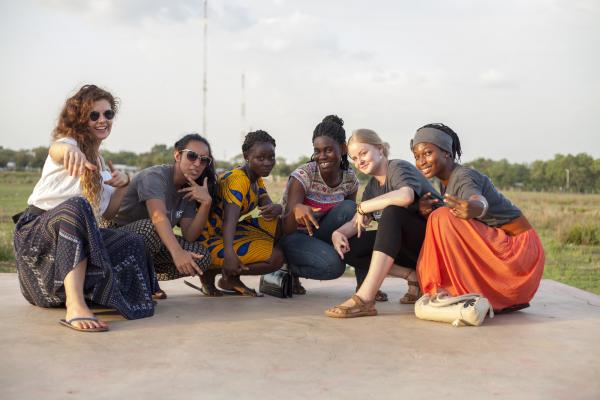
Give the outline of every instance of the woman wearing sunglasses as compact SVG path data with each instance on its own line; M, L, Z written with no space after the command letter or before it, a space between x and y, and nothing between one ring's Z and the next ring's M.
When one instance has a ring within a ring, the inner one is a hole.
M175 143L173 153L174 163L149 167L139 172L132 180L126 192L117 215L109 222L109 226L137 233L143 236L147 247L152 256L159 280L169 280L187 276L201 275L210 265L211 259L205 248L196 240L201 233L207 221L216 188L216 179L210 145L205 138L195 133L186 135ZM166 298L166 294L161 289L155 293L155 298ZM181 228L182 236L176 235L172 230L177 225Z
M97 319L86 304L86 300L117 310L128 319L148 317L155 313L151 294L157 285L151 261L146 255L143 240L138 236L125 232L98 228L96 217L101 215L109 219L118 209L119 205L130 179L122 172L114 170L111 163L107 167L99 153L99 145L110 135L113 119L117 110L117 101L110 93L93 85L86 85L66 101L53 134L53 140L40 178L28 200L29 207L18 218L14 239L16 264L22 293L30 303L43 307L66 306L66 317L60 321L62 325L82 332L96 332L109 330L107 324Z
M222 269L222 278L219 282L219 287L227 292L248 296L256 296L257 292L245 286L239 275L262 275L279 269L283 264L283 252L274 244L282 210L281 205L272 203L262 179L270 174L275 164L275 141L266 131L258 130L246 135L242 148L243 154L246 161L244 165L226 172L219 177L219 191L215 206L204 232L199 238L202 244L207 247L211 255L213 266ZM214 285L214 278L217 270L212 268L203 282L202 292L206 295L217 296L223 295ZM258 208L260 215L256 217L248 216L240 221L240 217L248 214Z

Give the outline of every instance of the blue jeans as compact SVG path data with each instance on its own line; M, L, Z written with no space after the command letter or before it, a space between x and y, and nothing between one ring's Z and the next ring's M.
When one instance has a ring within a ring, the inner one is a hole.
M283 237L278 244L283 250L289 267L294 275L305 278L320 280L329 280L338 278L345 272L346 264L339 256L332 244L331 237L333 231L352 219L356 210L356 203L351 200L344 200L328 212L319 222L319 228L312 237L306 233L298 231Z

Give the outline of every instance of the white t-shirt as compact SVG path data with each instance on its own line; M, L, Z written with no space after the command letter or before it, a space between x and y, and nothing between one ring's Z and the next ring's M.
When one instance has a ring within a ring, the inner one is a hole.
M28 199L28 205L32 205L44 210L50 210L68 199L77 196L82 196L82 192L79 177L72 177L64 167L62 163L58 164L48 155L43 167L41 178L37 183L32 193ZM103 214L107 208L112 194L116 188L103 183L100 201L100 213ZM69 138L60 138L55 142L66 143L78 147L76 140ZM111 178L111 173L107 170L102 170L101 174L103 182Z

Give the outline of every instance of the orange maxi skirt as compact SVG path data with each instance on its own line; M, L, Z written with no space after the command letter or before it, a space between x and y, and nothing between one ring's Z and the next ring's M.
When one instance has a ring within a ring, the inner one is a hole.
M540 239L533 228L514 236L510 236L501 229L490 227L479 221L472 219L466 220L458 218L451 214L448 208L443 207L434 211L428 219L424 243L421 250L417 268L420 284L423 292L432 295L443 289L453 296L469 293L479 293L488 298L493 308L498 311L511 306L528 303L533 297L539 286L544 267L544 252Z

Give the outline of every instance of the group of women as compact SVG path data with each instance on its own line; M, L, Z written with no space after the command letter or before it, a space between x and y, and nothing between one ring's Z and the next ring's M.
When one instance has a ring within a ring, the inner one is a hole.
M357 291L350 299L325 311L329 317L342 318L376 315L375 302L388 300L380 288L387 274L407 279L409 289L399 302L413 304L421 295L445 291L452 295L474 292L486 295L497 312L525 308L537 290L543 270L544 255L540 240L521 211L497 191L486 176L459 163L462 150L456 132L443 124L431 124L418 129L410 145L417 164L389 159L389 147L372 129L357 129L347 141L342 119L332 114L315 127L312 138L314 152L310 161L291 173L280 205L272 202L263 181L275 166L276 141L262 129L247 134L242 147L245 164L216 175L210 143L199 134L188 134L175 143L172 164L148 167L131 178L105 161L99 153L100 144L109 136L119 103L110 93L94 85L86 85L66 101L59 118L41 177L29 199L27 209L17 217L14 244L18 275L23 295L30 303L44 307L66 306L64 326L83 332L108 331L107 324L95 317L88 304L93 303L113 308L129 319L153 316L156 300L168 297L157 281L198 275L202 285L198 289L208 296L221 296L226 292L249 296L259 295L241 281L240 276L268 274L286 266L294 276L294 293L305 294L299 278L326 280L339 278L350 264L356 271ZM358 203L359 182L351 165L370 178ZM441 194L430 183L435 177L441 184ZM173 233L177 225L182 235Z

